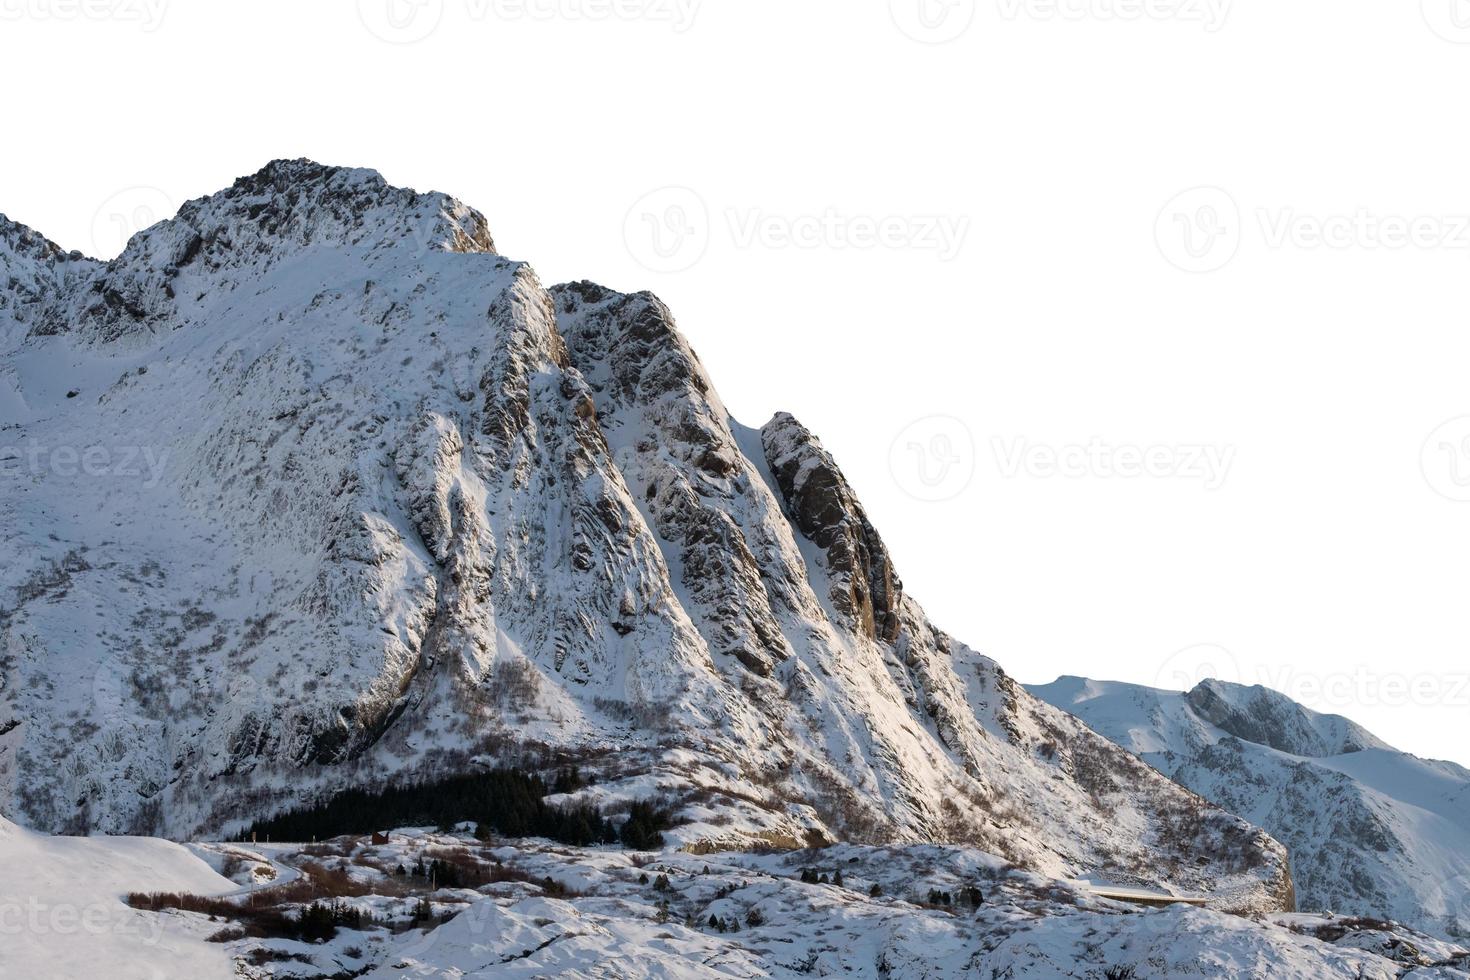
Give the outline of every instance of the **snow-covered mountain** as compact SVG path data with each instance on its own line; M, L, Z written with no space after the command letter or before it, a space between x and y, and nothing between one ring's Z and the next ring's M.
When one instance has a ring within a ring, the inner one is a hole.
M1219 907L1272 910L1293 902L1284 849L1262 831L1185 791L1016 684L995 663L939 631L908 594L853 490L817 438L786 414L755 430L734 422L667 309L650 294L622 295L585 282L545 289L529 266L497 255L483 216L452 198L390 187L376 173L281 160L138 234L106 264L63 252L32 231L0 218L0 632L0 812L33 829L190 835L217 831L343 787L563 751L580 756L603 798L661 792L698 816L702 848L825 840L967 842L1049 875L1107 872L1209 892Z
M1395 918L1431 933L1470 934L1470 772L1453 763L1425 760L1397 751L1346 718L1314 713L1274 690L1209 680L1184 693L1065 676L1054 683L1029 688L1033 694L1073 714L1184 786L1261 826L1289 847L1299 903L1305 909Z

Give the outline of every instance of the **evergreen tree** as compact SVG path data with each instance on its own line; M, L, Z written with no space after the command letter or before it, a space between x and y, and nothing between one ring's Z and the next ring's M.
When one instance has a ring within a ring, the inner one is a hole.
M656 806L650 801L634 801L630 807L629 816L622 826L620 836L625 847L640 850L657 850L663 846L663 838L661 830L671 825L670 813Z

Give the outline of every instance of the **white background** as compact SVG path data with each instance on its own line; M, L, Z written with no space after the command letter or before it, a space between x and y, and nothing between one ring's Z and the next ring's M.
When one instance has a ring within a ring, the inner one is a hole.
M1470 422L1443 424L1470 414L1467 192L1470 3L1465 0L893 0L398 0L84 0L0 0L6 146L0 157L0 209L69 247L110 258L130 230L281 156L374 167L394 183L452 192L487 213L501 252L532 261L545 282L587 277L624 290L652 288L672 306L737 418L758 426L775 410L793 411L835 452L894 552L907 585L940 624L1032 683L1067 672L1183 688L1202 669L1283 689L1314 707L1346 713L1407 751L1469 762L1470 502ZM1120 476L1114 465L1154 446L1150 473ZM928 231L937 218L966 232L946 249ZM1193 461L1205 449L1231 465L1206 474Z

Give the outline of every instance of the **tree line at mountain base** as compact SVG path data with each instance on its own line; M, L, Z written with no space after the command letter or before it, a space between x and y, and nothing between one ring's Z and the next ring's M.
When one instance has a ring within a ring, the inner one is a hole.
M550 787L540 775L516 769L496 769L375 790L347 789L321 802L255 822L238 837L239 841L307 842L347 835L361 835L404 826L432 826L446 830L464 822L476 824L476 837L543 837L576 847L621 842L630 849L653 850L663 845L662 830L671 826L671 811L650 801L635 801L620 829L597 807L591 804L553 805L544 801L547 794L573 792L585 784L574 766L558 770Z

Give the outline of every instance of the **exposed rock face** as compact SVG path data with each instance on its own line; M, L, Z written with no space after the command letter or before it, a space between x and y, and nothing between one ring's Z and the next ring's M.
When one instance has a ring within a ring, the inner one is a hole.
M754 494L761 498L752 502L762 520L770 520L769 500L754 491L761 478L738 448L727 415L694 352L675 329L668 309L649 293L624 296L585 282L554 288L559 324L575 367L587 378L618 463L652 530L676 553L670 567L680 569L677 583L685 605L716 655L730 657L763 678L793 653L777 622L760 565L732 510ZM766 554L782 551L774 541L754 542ZM782 569L789 580L800 576L795 567Z
M842 614L852 618L867 636L890 644L899 639L902 587L882 542L840 470L821 444L793 417L782 412L762 430L762 441L768 463L780 489L787 511L802 533L823 551L833 606Z
M1065 714L1033 699L991 661L938 631L903 589L882 542L829 453L789 415L755 431L733 421L663 303L581 282L545 290L528 266L496 256L483 217L450 198L390 188L374 173L279 162L136 236L113 263L74 259L38 242L2 253L17 288L0 316L5 381L21 463L0 474L0 608L0 811L36 828L191 833L278 808L327 789L555 748L599 757L613 750L600 792L645 795L655 783L739 838L969 841L1053 874L1123 866L1215 893L1228 908L1277 907L1287 877L1284 850L1255 828L1185 792ZM91 474L53 455L55 446L105 449L110 464ZM132 450L146 465L130 476L120 458Z
M1184 786L1263 827L1290 847L1294 886L1304 910L1393 918L1439 934L1470 930L1470 773L1455 764L1422 760L1400 753L1345 718L1315 713L1271 690L1208 680L1185 694L1116 683L1065 678L1032 691L1050 702L1073 713Z

